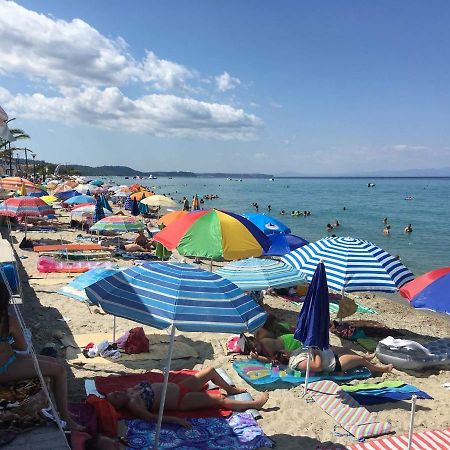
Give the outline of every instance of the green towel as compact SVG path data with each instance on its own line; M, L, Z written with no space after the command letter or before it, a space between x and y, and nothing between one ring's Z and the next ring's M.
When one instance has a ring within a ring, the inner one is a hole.
M357 313L368 314L377 314L377 311L374 309L363 305L357 302L355 302L357 306ZM330 302L329 307L330 313L337 313L339 309L339 305L338 303Z
M386 381L374 383L360 383L353 385L342 385L341 387L343 391L350 392L357 392L361 390L381 389L386 388L397 388L406 384L402 381L390 380L386 380Z
M375 340L371 338L358 338L357 341L364 349L370 352L374 352L375 351L378 344L378 341Z

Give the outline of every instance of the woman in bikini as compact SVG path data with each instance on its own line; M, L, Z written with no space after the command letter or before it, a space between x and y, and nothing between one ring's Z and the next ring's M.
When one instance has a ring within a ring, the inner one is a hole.
M245 390L229 385L217 372L214 368L206 368L178 383L168 383L165 401L165 410L174 411L191 411L215 406L237 411L244 411L248 409L261 409L269 397L269 393L262 393L256 400L244 401L232 400L226 396L245 392ZM142 382L136 386L125 391L118 391L109 393L106 398L117 410L125 410L134 417L149 421L157 420L161 398L163 383L154 383ZM222 394L212 394L203 390L205 386L210 380L225 391L226 395ZM163 422L176 423L185 427L190 427L190 423L183 419L169 415L163 415Z
M8 311L10 296L7 286L2 282L0 282L0 383L5 383L13 381L36 377L36 371L31 354L18 353L15 351L26 349L26 341L16 319L12 319L10 324L10 317ZM53 358L41 355L37 355L37 359L43 376L51 377L53 382L52 386L57 408L62 419L66 422L69 429L73 431L84 429L69 416L67 401L67 380L65 368Z

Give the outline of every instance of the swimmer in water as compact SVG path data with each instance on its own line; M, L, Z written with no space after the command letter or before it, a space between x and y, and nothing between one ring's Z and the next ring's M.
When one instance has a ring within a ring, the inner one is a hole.
M412 233L413 230L411 224L409 224L404 228L404 232L407 233Z

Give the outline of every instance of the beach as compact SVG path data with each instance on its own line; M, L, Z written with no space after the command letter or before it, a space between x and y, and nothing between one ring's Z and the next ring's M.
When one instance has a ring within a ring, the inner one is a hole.
M38 352L49 343L57 346L60 361L65 362L68 352L61 348L61 336L77 338L81 335L97 337L101 335L112 341L113 323L112 316L100 313L99 309L68 298L57 293L75 275L37 272L37 253L21 250L18 245L24 233L13 231L12 238L21 268L24 302L22 309L26 321L32 332L34 345ZM302 398L303 385L295 387L284 387L271 390L269 400L261 413L262 417L258 422L269 438L273 439L278 449L314 449L321 443L337 443L349 445L354 442L351 437L337 436L334 432L336 422L316 405ZM423 343L438 338L450 336L450 321L448 316L414 309L404 303L394 299L368 293L359 293L354 297L364 305L375 309L378 314L374 317L356 313L351 319L375 319L391 329L400 331L405 339L410 339ZM443 429L449 426L448 400L450 393L441 386L450 380L448 371L434 370L411 374L394 369L392 373L370 379L370 381L397 380L412 384L432 396L434 400L418 400L415 424L415 430ZM236 384L248 388L250 393L257 394L256 390L242 380L232 368L231 363L235 360L245 359L245 356L226 355L224 347L228 335L217 333L177 333L177 342L183 342L199 356L172 360L172 369L199 369L206 366L224 369ZM143 372L147 370L164 368L165 360L112 361L101 358L81 361L75 358L67 361L69 396L71 401L81 401L85 398L84 381L95 377ZM396 433L401 434L408 432L410 401L369 406L368 410L377 412L379 420L391 422ZM299 307L278 297L266 296L264 300L266 307L282 319L295 326L298 315ZM63 230L53 233L30 232L29 238L42 242L73 242L79 230ZM117 318L117 337L138 325L128 320ZM331 343L352 348L361 354L362 348L358 345L331 335ZM144 326L146 333L156 336L155 341L168 342L167 333ZM120 261L120 267L132 265L129 261ZM60 221L68 221L68 215Z

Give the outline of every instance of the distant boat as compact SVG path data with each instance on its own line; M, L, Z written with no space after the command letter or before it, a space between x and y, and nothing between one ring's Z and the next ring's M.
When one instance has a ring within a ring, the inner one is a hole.
M404 199L406 200L413 200L413 197L411 196L409 196Z
M375 187L375 183L368 183L368 187Z
M151 173L148 178L149 179L156 179L158 178L152 175Z
M270 180L268 181L274 181L276 180L272 177L268 179Z

